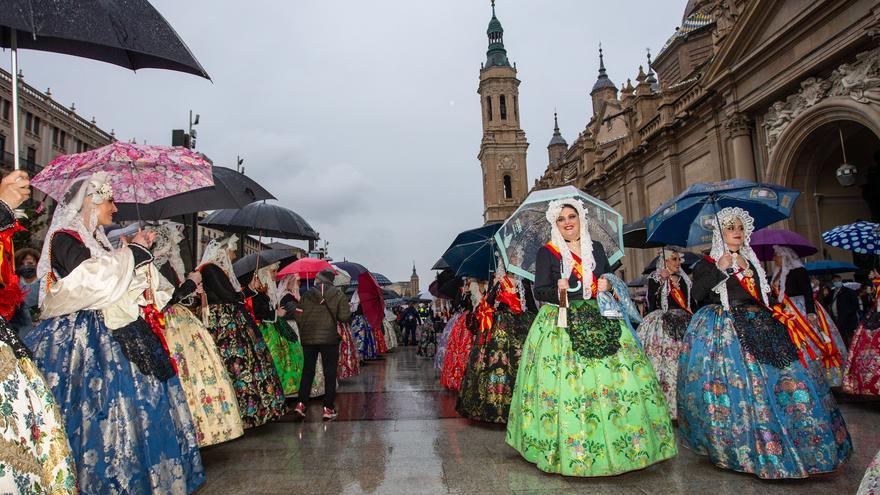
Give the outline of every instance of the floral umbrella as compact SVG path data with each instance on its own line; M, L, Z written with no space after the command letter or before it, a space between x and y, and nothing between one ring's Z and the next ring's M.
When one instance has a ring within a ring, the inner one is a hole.
M150 146L119 142L115 142L106 146L82 153L58 156L31 180L31 185L56 200L61 201L75 180L89 177L98 172L106 172L110 176L114 200L120 202L145 204L174 195L214 185L211 163L201 155L183 147Z

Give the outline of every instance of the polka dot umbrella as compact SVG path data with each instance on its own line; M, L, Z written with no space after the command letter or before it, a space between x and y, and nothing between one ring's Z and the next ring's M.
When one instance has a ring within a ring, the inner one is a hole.
M880 224L864 221L859 221L854 223L836 227L829 231L823 233L822 238L829 245L843 249L863 254L871 254L875 255L880 254Z

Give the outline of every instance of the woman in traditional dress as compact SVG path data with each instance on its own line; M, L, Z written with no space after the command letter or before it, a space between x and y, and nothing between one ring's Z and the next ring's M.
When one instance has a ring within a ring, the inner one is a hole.
M770 286L763 269L749 243L755 222L748 212L738 207L727 207L717 213L710 256L696 264L694 273L693 298L702 307L694 316L684 336L685 347L680 361L678 385L678 420L684 445L701 455L706 455L719 467L752 474L765 479L801 478L836 470L852 453L852 444L843 418L826 384L815 380L799 358L798 350L781 320L785 319L783 310L769 308Z
M476 318L479 329L477 340L471 351L456 404L456 410L461 416L478 421L506 424L523 344L535 315L536 311L531 294L530 286L524 285L521 281L499 269L496 276L495 283L488 296L477 307Z
M271 355L254 320L245 308L245 298L257 295L253 289L256 279L244 291L234 275L231 258L235 254L238 239L234 235L228 238L212 240L206 248L198 269L201 273L204 293L202 311L206 326L214 339L234 386L243 422L245 428L256 427L281 417L285 413L284 392Z
M658 259L656 270L649 276L646 296L648 313L638 328L637 335L655 371L668 406L670 415L674 420L677 416L676 397L676 386L679 359L684 346L682 338L693 314L691 306L691 280L681 267L682 254L673 249L665 248Z
M841 386L843 375L843 369L847 356L847 352L843 339L830 315L814 297L809 275L798 256L791 248L777 245L774 249L774 262L776 269L771 283L771 287L779 304L782 305L802 330L798 332L800 347L800 359L813 368L814 376L818 379L824 378L829 387Z
M172 358L176 363L178 375L195 425L198 444L202 448L243 436L243 426L235 393L233 386L213 339L203 324L185 305L173 300L165 307L166 324L164 335ZM180 229L182 225L164 221L151 229L157 234L153 249L154 263L165 278L177 287L178 298L191 299L197 290L201 290L201 276L197 271L185 278L185 269L180 254L179 242L183 239Z
M337 371L337 378L342 379L349 378L358 375L360 371L360 361L357 349L357 345L352 335L350 324L347 322L337 322L339 334L341 338L339 346L339 359ZM388 335L386 331L386 340Z
M352 333L354 339L358 345L360 357L365 361L380 359L378 348L373 330L362 310L357 292L355 292L351 299L350 305L355 308L352 314L350 326Z
M395 327L396 322L396 318L392 311L388 308L386 308L384 313L383 326L385 342L387 351L390 351L398 346Z
M478 324L475 317L476 309L469 313L464 317L459 319L452 329L446 347L443 366L440 378L440 385L450 390L459 391L478 329ZM473 308L477 308L483 299L485 292L483 287L484 283L475 279L471 279L468 285L468 291Z
M846 362L843 384L843 390L850 394L875 396L880 395L880 274L876 269L871 271L869 275L875 295L873 305L867 309L859 324L852 340L848 358Z
M465 318L471 308L470 303L470 296L462 291L453 302L454 313L447 322L442 333L438 339L437 348L434 365L437 372L442 372L443 367L445 360L445 356L451 333L460 319Z
M0 432L0 441L5 447L0 450L0 492L27 495L34 493L77 494L75 466L67 436L56 401L42 374L31 359L31 353L8 322L23 300L13 264L12 235L20 229L12 212L30 195L29 182L25 172L14 172L0 180L0 301L0 405L0 421L4 425Z
M860 484L857 495L880 495L880 452L878 452L868 466Z
M170 291L160 290L156 283L161 279L149 250L155 234L144 231L138 233L127 246L113 250L102 227L111 223L115 207L106 174L95 174L91 178L76 181L57 209L47 233L38 269L42 281L40 299L42 321L25 339L59 402L76 465L79 488L83 493L192 493L205 479L195 433L186 399L169 357L150 325L141 316L142 306L147 306L146 291L160 307L172 297Z
M531 327L525 343L509 415L506 442L543 471L574 476L607 476L643 468L677 455L676 443L665 400L649 361L639 346L626 320L605 318L599 311L596 299L610 289L610 283L601 275L611 271L603 246L591 240L585 209L579 199L564 199L550 202L546 217L551 226L551 241L539 249L536 260L535 297L545 303ZM567 321L559 321L560 295L567 296Z

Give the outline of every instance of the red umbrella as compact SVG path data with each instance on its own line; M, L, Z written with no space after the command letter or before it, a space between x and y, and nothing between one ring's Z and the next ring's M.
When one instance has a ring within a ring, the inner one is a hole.
M280 279L288 275L298 274L302 279L311 279L316 277L317 273L325 269L329 269L336 273L336 271L326 260L315 258L302 258L286 266L278 272L276 278Z
M363 272L358 277L358 286L357 288L361 306L364 315L372 327L381 329L384 318L385 307L382 289L370 272Z

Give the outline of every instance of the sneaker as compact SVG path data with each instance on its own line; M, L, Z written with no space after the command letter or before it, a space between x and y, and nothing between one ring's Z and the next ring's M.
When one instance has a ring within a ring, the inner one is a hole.
M295 418L296 419L300 420L305 419L306 415L305 409L305 405L301 402L298 402L293 411Z
M323 410L323 414L322 419L325 421L331 421L336 419L338 415L338 414L335 409L326 407L324 407Z

